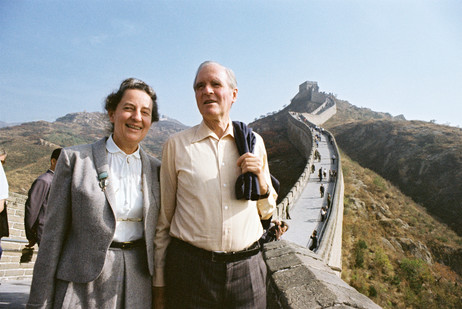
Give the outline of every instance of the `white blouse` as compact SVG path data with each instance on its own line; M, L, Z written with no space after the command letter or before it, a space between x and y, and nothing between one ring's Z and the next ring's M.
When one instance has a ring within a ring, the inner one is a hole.
M5 172L4 171L2 163L0 161L0 200L2 199L6 199L8 198L9 188Z
M120 242L134 241L143 237L143 198L141 178L142 166L138 147L137 151L132 154L128 155L121 150L115 143L111 134L106 143L106 148L108 152L109 175L108 180L114 189L116 200L115 210L116 220L116 227L113 241Z

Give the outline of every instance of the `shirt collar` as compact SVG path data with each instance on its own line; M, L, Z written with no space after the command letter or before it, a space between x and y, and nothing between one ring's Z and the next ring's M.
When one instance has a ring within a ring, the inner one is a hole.
M119 148L115 143L112 137L112 133L107 140L106 143L106 149L107 149L109 153L113 154L120 153L126 156L133 156L137 158L140 158L140 153L139 155L140 150L140 146L138 146L138 149L133 153L129 155L128 155Z
M202 121L199 125L192 141L194 143L202 140L206 138L211 137L217 140L219 140L218 136L206 125L204 121ZM234 138L234 133L233 126L231 120L229 120L227 128L222 137L223 138L229 135L233 138Z

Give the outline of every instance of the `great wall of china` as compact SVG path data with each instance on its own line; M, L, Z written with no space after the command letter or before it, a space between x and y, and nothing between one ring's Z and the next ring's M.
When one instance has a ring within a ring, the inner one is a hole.
M334 138L328 131L324 131L324 136L332 139L333 150L337 159L336 168L338 172L332 191L332 203L329 209L328 219L317 225L320 235L318 248L314 251L309 250L306 245L299 244L286 240L277 241L266 244L263 250L268 269L268 308L331 308L335 307L344 308L380 308L377 304L344 282L340 277L342 267L341 261L343 207L343 193L344 187L339 152ZM314 163L314 157L315 145L313 128L321 125L336 113L336 106L335 99L330 95L320 92L316 82L305 82L299 86L299 92L291 101L311 101L320 105L311 113L288 112L288 128L290 140L306 158L307 162L305 169L289 193L277 207L276 218L285 219L288 212L292 213L295 206L300 207L300 197L313 177L311 167ZM21 250L27 242L24 230L24 205L26 197L12 192L8 201L8 216L10 227L10 237L2 239L3 254L0 264L0 276L1 280L16 279L30 279L32 275L33 264L37 251L35 251L32 262L20 264ZM307 219L318 220L317 217ZM304 231L309 234L312 230Z

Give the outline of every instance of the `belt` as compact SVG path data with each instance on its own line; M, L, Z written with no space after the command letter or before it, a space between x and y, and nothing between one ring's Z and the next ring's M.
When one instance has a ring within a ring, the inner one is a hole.
M136 222L142 222L143 220L143 218L117 218L117 221L121 221Z
M240 251L226 252L210 251L200 248L194 246L188 243L173 237L172 236L171 241L184 248L190 253L204 258L213 262L221 263L225 263L234 262L245 259L254 255L260 252L260 246L258 241L254 242L252 245L245 249Z
M140 247L145 245L145 241L144 238L142 238L137 240L128 242L112 242L110 246L112 248L127 249L131 249L136 247Z

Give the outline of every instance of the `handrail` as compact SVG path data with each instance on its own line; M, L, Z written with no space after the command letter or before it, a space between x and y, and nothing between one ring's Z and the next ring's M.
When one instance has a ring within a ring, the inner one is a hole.
M2 242L6 242L21 243L30 243L26 240L19 239L7 238L2 238Z

